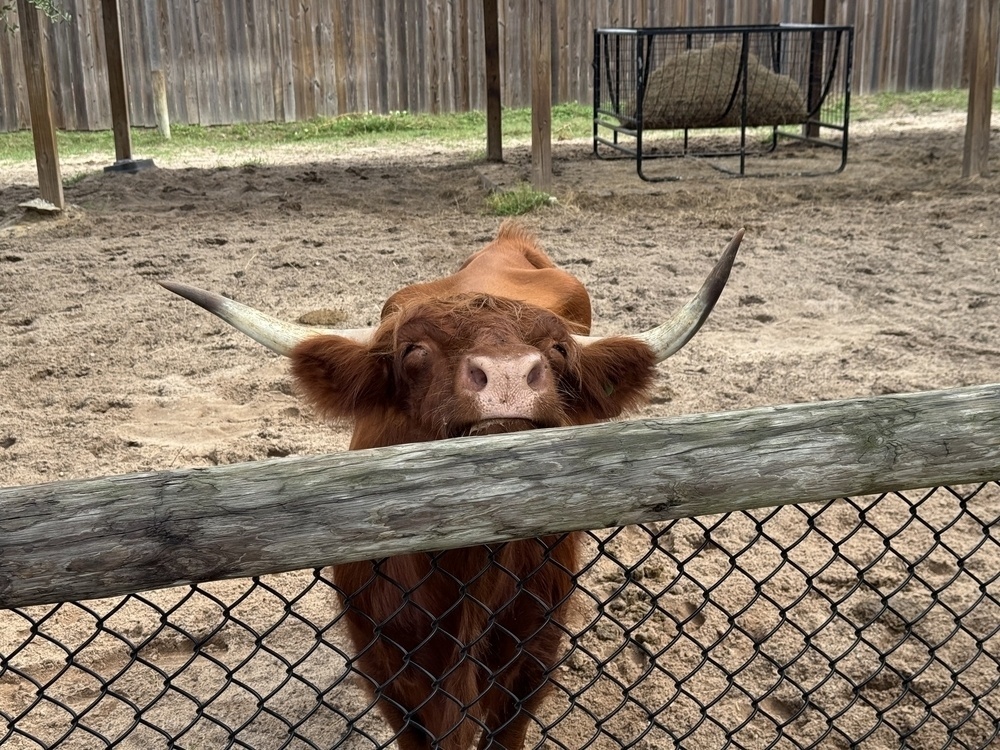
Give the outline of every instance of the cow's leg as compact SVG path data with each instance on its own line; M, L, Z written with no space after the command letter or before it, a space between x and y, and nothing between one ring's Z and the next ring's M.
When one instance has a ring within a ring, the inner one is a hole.
M442 635L430 638L404 660L397 649L388 646L389 638L378 640L358 658L359 670L368 681L379 710L395 734L400 750L469 750L480 723L466 715L466 708L475 702L476 665L470 661L459 662L460 653L451 637Z
M503 601L494 614L489 639L488 662L494 673L481 703L487 727L480 739L480 750L519 750L523 747L527 731L551 689L550 677L564 649L565 633L564 623L573 586L573 571L577 569L575 534L524 542L505 548L512 556L500 561L505 569L518 571L517 593Z
M487 728L483 733L478 746L481 750L519 750L523 747L530 723L538 716L538 711L552 687L548 683L548 668L544 667L532 656L528 656L510 668L518 674L512 681L504 680L493 687L487 698L488 711Z
M432 750L433 745L429 734L417 718L401 709L398 702L385 691L384 696L378 703L379 709L392 730L396 735L396 741L400 750Z
M562 648L562 631L551 623L545 625L524 643L508 631L493 641L496 652L502 658L493 663L498 665L498 671L481 704L487 729L482 734L479 744L480 750L519 750L523 747L527 731L551 689L549 677L557 662Z

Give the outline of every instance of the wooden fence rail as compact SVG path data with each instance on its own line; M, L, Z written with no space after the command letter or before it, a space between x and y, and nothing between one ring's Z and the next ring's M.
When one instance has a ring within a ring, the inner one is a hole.
M152 128L157 122L153 80L163 76L172 123L209 125L242 122L291 121L356 112L406 110L424 112L482 110L486 107L483 3L479 0L341 0L313 3L279 3L268 0L120 0L122 32L132 124ZM959 88L967 84L963 55L967 37L965 3L958 0L852 0L827 3L827 23L856 25L855 91ZM811 0L551 0L555 21L552 25L553 102L590 102L594 27L706 25L811 21ZM70 130L110 129L111 123L100 1L60 0L71 21L45 26L57 127ZM530 0L498 0L500 63L504 105L527 106L531 97L528 48ZM27 128L29 123L19 34L0 30L0 132Z
M0 489L0 608L109 596L186 583L264 574L423 550L443 549L555 533L898 490L1000 479L1000 384L949 390L777 407L436 442L338 454Z

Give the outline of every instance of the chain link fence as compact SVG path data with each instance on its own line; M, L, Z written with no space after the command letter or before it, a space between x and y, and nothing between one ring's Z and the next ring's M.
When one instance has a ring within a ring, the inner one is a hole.
M566 748L946 748L987 748L1000 739L1000 483L987 483L704 517L588 533L577 592L565 629L566 650L552 674L553 690L531 721L526 747ZM395 741L354 663L330 570L314 570L156 591L118 598L0 611L0 744L10 749L32 748L383 748Z

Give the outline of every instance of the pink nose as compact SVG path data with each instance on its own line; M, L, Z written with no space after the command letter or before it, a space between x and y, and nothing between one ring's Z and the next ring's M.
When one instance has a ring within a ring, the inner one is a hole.
M544 383L546 368L541 356L537 351L523 355L510 357L470 356L466 358L464 375L466 387L470 390L480 392L491 387L515 388L525 386L532 390L538 390Z
M460 387L475 394L475 399L480 406L482 418L531 418L534 406L541 392L549 386L550 378L549 371L540 353L534 351L529 353L502 356L470 355L465 359L460 377Z

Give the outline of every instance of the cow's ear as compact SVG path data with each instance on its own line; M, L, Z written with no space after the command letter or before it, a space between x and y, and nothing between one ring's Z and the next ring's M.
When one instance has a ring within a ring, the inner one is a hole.
M327 418L351 418L383 408L390 399L391 382L389 365L386 358L373 353L368 346L349 339L333 335L323 335L309 338L296 346L290 354L293 375L304 398Z
M575 387L578 404L570 404L572 408L583 421L610 419L638 406L645 402L655 376L655 355L648 345L627 337L608 337L584 347L580 351L578 365L576 369L579 380Z

